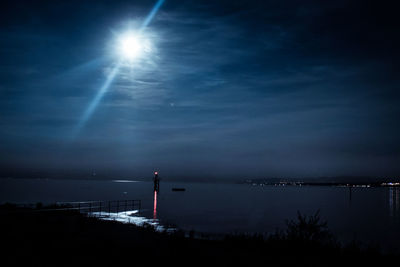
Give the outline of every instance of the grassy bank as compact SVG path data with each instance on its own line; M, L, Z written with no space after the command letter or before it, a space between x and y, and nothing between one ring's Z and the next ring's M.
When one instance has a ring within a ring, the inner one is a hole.
M1 223L0 227L2 244L2 266L141 266L171 264L182 266L250 266L254 265L279 266L301 266L378 265L391 264L400 260L399 255L384 255L377 248L361 249L355 244L344 247L338 244L327 230L324 223L319 221L319 216L305 217L301 216L296 220L288 223L288 229L266 238L259 236L228 236L222 240L203 240L184 237L183 233L179 232L172 234L155 232L151 227L141 227L109 221L103 221L93 218L89 218L75 212L67 211L48 211L18 208L11 205L0 206Z

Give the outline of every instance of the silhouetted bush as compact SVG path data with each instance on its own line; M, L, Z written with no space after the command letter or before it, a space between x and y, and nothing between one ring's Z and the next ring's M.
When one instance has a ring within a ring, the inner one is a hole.
M326 221L322 221L320 217L320 212L319 210L313 215L302 215L299 211L297 214L297 220L286 221L287 229L285 239L293 241L298 241L310 243L321 243L326 244L334 242L333 236L328 229Z

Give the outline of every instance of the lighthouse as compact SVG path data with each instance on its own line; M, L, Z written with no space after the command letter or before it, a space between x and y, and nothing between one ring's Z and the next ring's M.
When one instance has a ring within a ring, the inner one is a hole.
M155 171L154 174L154 180L153 178L154 182L154 190L155 192L159 192L159 182L160 180L158 176L158 171Z

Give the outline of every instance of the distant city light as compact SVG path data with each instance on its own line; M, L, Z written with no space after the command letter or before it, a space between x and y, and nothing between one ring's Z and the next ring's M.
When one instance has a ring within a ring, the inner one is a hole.
M384 186L400 186L400 182L385 182L380 185Z

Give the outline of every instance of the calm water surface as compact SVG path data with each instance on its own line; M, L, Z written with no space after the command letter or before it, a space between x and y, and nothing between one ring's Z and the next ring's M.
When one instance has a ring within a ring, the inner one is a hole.
M285 228L285 220L295 218L298 210L302 213L311 215L320 210L322 218L328 221L328 226L341 240L346 241L354 239L370 243L378 243L387 249L400 251L400 188L353 188L333 187L320 187L314 186L292 187L258 186L231 184L174 183L166 182L161 182L159 194L154 195L152 182L100 181L25 179L2 179L0 183L0 202L29 203L41 202L46 203L52 203L59 201L112 200L137 199L142 199L142 212L146 217L159 219L162 223L173 224L182 229L215 234L234 233L268 233ZM172 192L172 187L181 187L186 188L186 192Z

